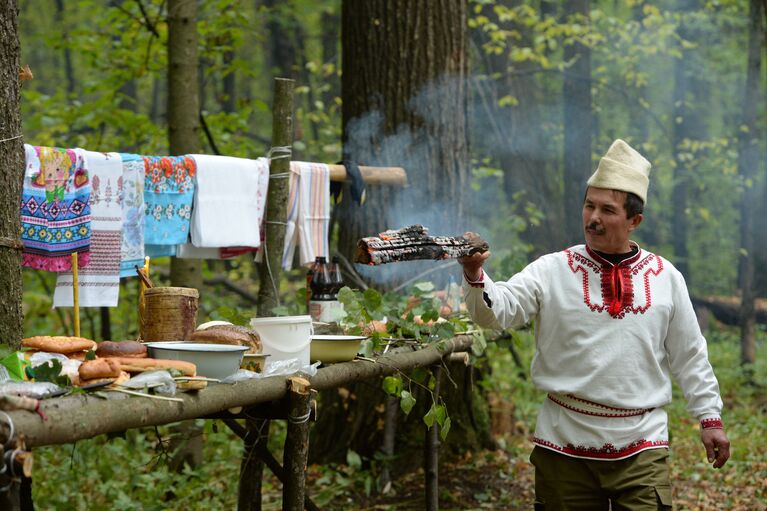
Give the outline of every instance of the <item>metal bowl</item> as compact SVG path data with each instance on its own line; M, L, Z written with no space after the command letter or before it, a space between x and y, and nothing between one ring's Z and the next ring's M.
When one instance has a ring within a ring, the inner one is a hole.
M311 335L310 358L312 362L320 361L324 364L349 361L355 358L358 352L361 341L367 338L366 336L336 335Z
M239 369L244 353L250 349L246 346L215 344L192 343L181 341L168 341L164 342L146 342L150 357L158 359L180 360L194 363L197 368L197 375L218 379L223 379L235 373Z

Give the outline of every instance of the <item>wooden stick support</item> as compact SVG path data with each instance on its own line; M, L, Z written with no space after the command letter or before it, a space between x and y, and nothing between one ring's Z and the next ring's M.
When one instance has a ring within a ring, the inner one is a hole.
M310 382L303 377L295 376L288 379L288 399L290 403L286 439L284 449L284 467L285 479L283 487L283 511L299 511L304 510L306 470L309 442L309 425L311 393Z
M74 337L80 337L80 326L79 303L79 289L78 266L78 252L71 253L71 264L73 283L73 295Z
M438 459L439 453L439 426L435 420L431 428L426 427L425 437L424 456L425 498L426 498L425 507L426 511L437 511L439 507ZM441 382L442 367L438 364L433 364L431 369L435 382L435 386L433 392L435 397L439 397Z
M359 166L360 173L365 184L378 185L407 186L407 175L405 169L398 167L375 167ZM346 181L348 177L344 165L333 164L328 166L330 170L330 180L338 182Z

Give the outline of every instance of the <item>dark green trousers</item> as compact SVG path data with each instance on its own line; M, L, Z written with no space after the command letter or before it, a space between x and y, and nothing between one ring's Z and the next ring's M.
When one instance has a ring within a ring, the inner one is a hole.
M672 509L667 449L662 448L646 450L625 459L613 461L599 461L574 458L537 446L533 450L530 460L535 467L535 490L536 494L535 509L549 511L607 511L652 511Z

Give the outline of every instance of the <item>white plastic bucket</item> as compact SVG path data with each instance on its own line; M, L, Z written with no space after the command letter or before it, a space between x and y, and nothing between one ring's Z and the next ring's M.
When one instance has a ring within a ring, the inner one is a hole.
M266 317L250 319L250 327L257 332L260 337L262 345L262 353L270 355L269 364L276 361L297 358L303 367L310 364L310 357L311 335L313 334L312 321L309 315L302 316Z

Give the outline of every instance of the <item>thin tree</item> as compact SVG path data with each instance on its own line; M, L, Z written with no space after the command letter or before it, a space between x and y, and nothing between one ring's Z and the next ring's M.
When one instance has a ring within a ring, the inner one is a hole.
M749 40L746 77L743 99L742 118L738 132L739 144L738 169L743 185L740 226L741 246L739 261L739 286L741 294L740 324L741 330L741 364L753 364L756 360L756 334L754 276L756 214L758 203L758 195L755 183L761 163L760 148L762 137L759 125L759 113L764 114L763 94L761 90L762 56L765 40L765 16L763 0L750 0L749 19Z
M591 155L594 124L594 117L592 109L591 82L591 48L577 40L564 48L564 60L570 64L566 72L563 85L564 155L564 204L565 234L568 244L581 243L583 238L580 213L587 178L593 172ZM565 3L566 16L580 24L589 23L591 0L573 0Z

